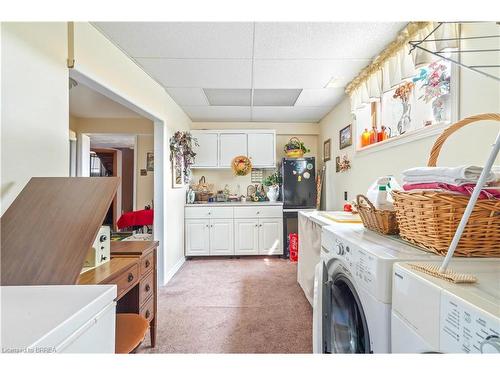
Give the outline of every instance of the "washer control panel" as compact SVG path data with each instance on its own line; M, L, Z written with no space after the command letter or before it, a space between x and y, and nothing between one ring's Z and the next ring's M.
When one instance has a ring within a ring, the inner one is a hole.
M337 238L335 241L335 253L338 258L343 259L347 266L349 267L352 274L357 280L365 284L370 288L370 286L374 281L376 274L376 260L374 256L360 249Z
M491 315L445 291L441 292L440 330L440 351L446 353L500 353L500 318Z

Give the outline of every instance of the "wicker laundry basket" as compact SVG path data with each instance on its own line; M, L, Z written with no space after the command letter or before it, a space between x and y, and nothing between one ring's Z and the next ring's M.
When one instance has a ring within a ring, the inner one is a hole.
M365 195L357 195L355 207L358 212L365 227L371 230L384 234L397 234L399 231L395 211L381 210L376 209L370 200Z
M446 253L469 201L469 197L461 195L443 192L421 191L393 191L394 204L401 237L406 240L433 252L442 255ZM455 253L456 256L471 257L500 257L500 199L480 199L476 204L463 233ZM444 130L433 145L428 162L429 167L435 166L443 144L450 135L466 125L482 120L500 121L500 113L490 113L472 116L459 121Z

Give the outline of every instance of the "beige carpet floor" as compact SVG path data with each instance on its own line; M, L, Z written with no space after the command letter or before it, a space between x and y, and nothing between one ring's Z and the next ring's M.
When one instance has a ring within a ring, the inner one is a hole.
M296 263L273 257L242 257L241 259L213 258L197 258L187 261L170 282L159 290L158 313L158 336L156 348L152 349L148 337L139 349L137 353L312 353L312 309L296 280Z

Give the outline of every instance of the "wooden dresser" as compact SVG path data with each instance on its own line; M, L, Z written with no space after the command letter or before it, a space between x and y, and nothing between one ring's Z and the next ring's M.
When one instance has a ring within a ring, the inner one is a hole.
M150 335L152 348L156 346L157 305L157 266L156 262L157 256L157 248L159 244L157 241L115 241L111 243L111 261L116 260L136 260L138 265L138 270L139 280L137 292L128 293L125 297L121 299L117 307L117 312L133 312L138 313L145 317L150 323Z

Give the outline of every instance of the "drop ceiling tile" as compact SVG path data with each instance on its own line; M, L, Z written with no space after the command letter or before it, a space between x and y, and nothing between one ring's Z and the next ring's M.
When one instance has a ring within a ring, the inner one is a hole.
M184 106L183 109L193 121L218 121L222 122L243 121L251 121L251 107L225 106Z
M330 88L326 89L304 89L299 96L294 106L307 106L311 107L328 106L332 107L342 100L345 94L344 88Z
M302 90L300 89L254 89L253 104L255 106L292 106L294 105Z
M337 77L345 83L349 82L364 67L369 63L369 60L314 60L296 59L294 60L255 60L254 67L254 88L324 88L333 77Z
M253 107L252 112L252 121L285 122L319 122L331 109L331 107Z
M154 77L165 87L204 88L251 88L252 64L251 59L228 59L224 60L212 59L207 60L163 59L156 59L140 58L136 60L146 71Z
M313 23L299 22L274 22L270 23L255 23L255 58L285 59L308 58L318 59L345 58L372 58L377 54L388 44L395 39L396 35L406 24L405 22L334 22L330 23L320 22Z
M94 25L132 57L194 58L252 58L253 23L233 22L95 22Z
M251 106L251 89L203 89L210 105L213 106Z
M181 88L175 87L177 88L167 88L167 91L175 102L180 106L185 105L208 105L208 102L202 89L200 88Z

